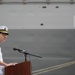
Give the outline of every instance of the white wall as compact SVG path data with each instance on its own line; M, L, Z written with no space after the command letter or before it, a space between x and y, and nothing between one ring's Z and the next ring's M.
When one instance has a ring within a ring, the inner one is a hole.
M74 22L75 18L74 20L75 12L75 4L24 4L26 5L20 4L3 4L1 5L0 6L0 25L5 25L9 27L11 29L74 29L75 25L74 27ZM42 26L39 24L43 23L44 25ZM46 6L46 8L41 8L44 6ZM56 8L56 6L59 6L59 8Z

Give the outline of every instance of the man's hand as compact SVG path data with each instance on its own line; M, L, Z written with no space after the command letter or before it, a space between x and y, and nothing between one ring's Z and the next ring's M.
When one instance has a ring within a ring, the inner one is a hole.
M7 64L5 65L7 66L14 66L18 63L9 63Z

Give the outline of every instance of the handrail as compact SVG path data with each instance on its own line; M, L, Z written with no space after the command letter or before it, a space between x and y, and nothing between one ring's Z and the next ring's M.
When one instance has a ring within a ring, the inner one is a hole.
M4 0L0 0L0 4L23 4L34 3L32 4L39 3L37 4L42 3L52 4L56 4L59 3L57 4L62 3L69 4L67 3L74 4L75 2L75 0L71 0L65 1L61 0L63 1L57 1L47 0L43 1L39 0L41 1L35 0L36 1L31 0L33 1L21 0L22 1L18 0L20 1L16 0L15 1L11 0L13 1L9 0L10 1Z

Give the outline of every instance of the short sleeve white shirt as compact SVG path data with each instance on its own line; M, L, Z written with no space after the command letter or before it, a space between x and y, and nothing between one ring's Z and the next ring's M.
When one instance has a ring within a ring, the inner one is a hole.
M0 61L3 62L2 52L1 51L1 46L0 48ZM3 66L0 65L0 75L3 75L3 71L1 70L3 70Z

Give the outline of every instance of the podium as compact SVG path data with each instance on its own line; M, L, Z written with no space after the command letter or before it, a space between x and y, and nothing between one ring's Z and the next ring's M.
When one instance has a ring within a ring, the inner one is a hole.
M27 61L27 55L35 56L36 57L41 58L43 57L32 54L29 53L24 50L19 49L15 48L12 49L15 51L16 51L16 50L20 52L21 54L22 52L25 57L25 62L20 63L15 65L16 66L11 66L5 67L4 71L4 75L31 75L31 66L30 61Z
M11 66L5 67L4 71L4 75L31 75L31 74L30 61L26 61L21 63L14 65L16 66Z

